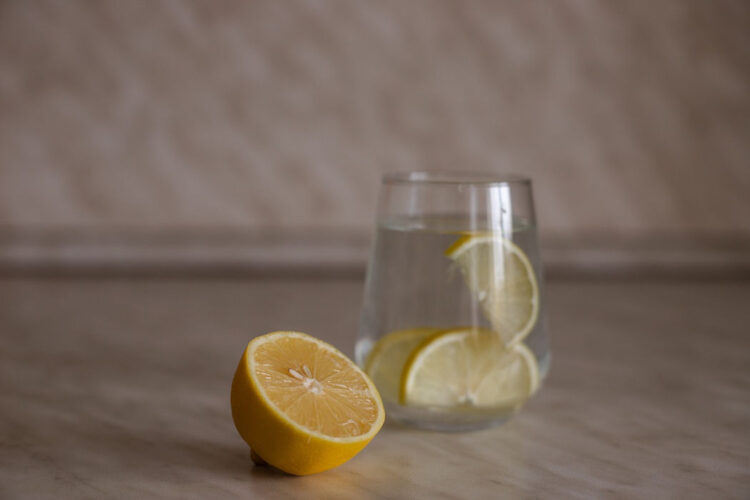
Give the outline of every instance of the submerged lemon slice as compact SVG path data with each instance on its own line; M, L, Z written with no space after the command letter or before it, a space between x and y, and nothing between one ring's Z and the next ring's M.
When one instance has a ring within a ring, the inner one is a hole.
M496 235L484 233L476 233L463 236L451 245L444 253L458 265L468 286L480 303L487 319L494 330L498 332L507 346L521 340L529 334L537 320L539 309L539 291L533 267L527 256L517 245L506 239Z
M400 399L402 404L413 406L454 408L463 406L500 408L505 407L511 408L523 403L539 386L539 371L536 359L528 347L519 342L507 348L498 333L485 329L466 328L448 330L436 333L424 340L409 357L404 368L401 382Z
M319 472L338 466L351 458L364 448L380 429L384 421L385 414L379 394L371 380L350 360L333 346L303 333L279 331L257 337L249 343L241 359L232 383L231 404L234 422L240 434L256 455L275 467L292 474L303 475Z
M399 392L403 368L412 351L426 338L442 329L425 327L400 330L388 333L375 344L367 359L365 366L365 371L372 379L378 388L384 401L398 402Z

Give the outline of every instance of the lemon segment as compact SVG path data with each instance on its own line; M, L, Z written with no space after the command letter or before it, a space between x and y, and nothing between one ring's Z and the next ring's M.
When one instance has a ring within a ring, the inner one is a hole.
M303 475L324 471L344 463L365 447L381 428L384 421L385 413L378 391L370 379L350 360L333 346L311 336L297 332L279 331L260 336L251 340L244 352L234 376L231 392L232 415L237 430L256 455L272 465L290 474Z
M365 362L365 371L371 378L378 388L384 401L398 402L399 392L403 368L412 351L426 338L442 330L438 328L423 327L399 330L387 334L377 341Z
M528 335L536 323L539 312L539 290L533 267L525 253L516 245L507 239L490 233L473 233L462 236L443 252L455 262L461 271L467 285L479 302L486 317L493 329L499 333L507 346L518 342Z
M535 392L539 384L539 369L534 355L525 344L519 342L507 348L502 339L496 332L485 329L467 328L442 331L427 338L412 352L404 367L400 390L400 400L403 405L435 408L478 407L509 408L518 406Z

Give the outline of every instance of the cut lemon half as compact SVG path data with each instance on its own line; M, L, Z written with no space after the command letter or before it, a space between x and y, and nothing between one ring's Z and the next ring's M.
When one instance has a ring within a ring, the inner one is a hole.
M275 467L292 474L303 475L319 472L338 466L351 458L367 445L380 429L384 421L385 414L379 394L371 380L350 360L333 346L304 333L279 331L257 337L249 343L241 359L232 383L231 400L233 420L240 434L256 455Z
M434 334L423 341L407 360L402 376L400 398L402 404L423 407L514 407L519 405L535 392L539 383L539 369L534 355L525 344L519 342L507 348L497 333L490 330L469 328L448 330Z
M539 310L539 291L533 267L527 256L517 245L502 237L491 234L475 233L464 235L453 243L444 253L458 265L469 288L476 296L489 323L501 336L506 345L510 345L526 337L535 325Z
M425 327L400 330L389 333L376 342L365 363L365 371L372 379L378 388L384 401L398 402L401 379L404 366L411 353L424 339L442 329Z

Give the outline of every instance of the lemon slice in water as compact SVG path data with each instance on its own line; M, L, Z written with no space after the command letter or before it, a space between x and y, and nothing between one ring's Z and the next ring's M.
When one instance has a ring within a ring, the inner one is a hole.
M533 267L527 256L517 245L500 236L484 233L475 233L463 236L453 243L444 253L457 264L468 286L478 299L485 315L494 330L498 332L506 345L510 345L520 341L528 335L536 323L539 311L539 291Z
M375 344L367 359L365 370L376 385L384 401L398 402L400 385L404 365L414 349L426 338L442 329L425 327L400 330L388 333Z
M539 369L534 355L525 344L519 342L507 348L498 334L492 330L467 328L447 330L436 333L426 339L412 352L403 370L400 392L400 403L411 406L456 408L464 406L502 408L513 408L522 403L535 392L539 384Z

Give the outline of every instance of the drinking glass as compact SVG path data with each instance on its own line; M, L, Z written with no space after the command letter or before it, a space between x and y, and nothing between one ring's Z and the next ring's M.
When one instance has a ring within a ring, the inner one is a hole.
M375 237L369 260L359 332L355 350L356 360L372 378L381 393L389 418L420 427L445 431L478 429L505 422L538 390L549 366L550 355L546 327L541 265L530 179L519 176L490 173L442 172L409 172L384 175L380 189Z

